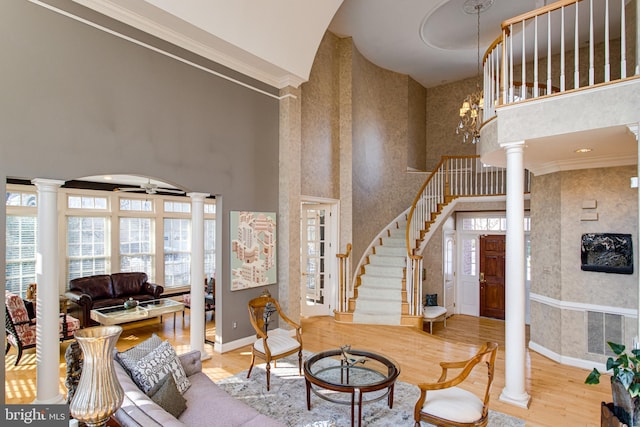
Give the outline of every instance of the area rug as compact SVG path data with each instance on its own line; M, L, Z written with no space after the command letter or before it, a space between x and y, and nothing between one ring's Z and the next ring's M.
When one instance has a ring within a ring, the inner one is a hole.
M311 393L311 410L306 409L306 391L304 377L298 374L297 355L278 360L276 368L271 367L271 389L267 392L265 364L255 365L252 371L251 378L247 379L247 370L234 376L218 381L217 384L229 394L251 406L263 414L278 420L291 427L349 427L351 423L351 405L332 403ZM413 409L419 395L419 389L415 385L397 381L395 387L393 408L389 410L385 398L362 406L362 425L376 427L413 426ZM488 425L494 427L517 427L526 425L523 420L491 410ZM355 420L356 427L358 410L356 405Z

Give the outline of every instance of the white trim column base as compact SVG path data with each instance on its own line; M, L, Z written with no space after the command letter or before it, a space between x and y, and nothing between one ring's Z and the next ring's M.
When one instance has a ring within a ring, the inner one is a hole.
M507 403L527 409L530 405L531 399L530 395L526 392L522 394L514 396L510 396L506 388L501 392L499 399L501 401Z
M58 394L58 396L56 396L50 399L45 400L41 400L36 397L36 399L32 402L31 403L35 405L43 404L46 405L61 404L65 404L66 402L66 398L62 394Z

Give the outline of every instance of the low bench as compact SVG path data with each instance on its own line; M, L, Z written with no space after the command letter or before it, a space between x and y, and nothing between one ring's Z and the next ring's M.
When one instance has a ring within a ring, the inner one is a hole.
M432 334L432 326L434 321L443 321L446 328L446 317L447 311L445 307L439 306L424 306L423 309L423 322L429 322L429 333Z

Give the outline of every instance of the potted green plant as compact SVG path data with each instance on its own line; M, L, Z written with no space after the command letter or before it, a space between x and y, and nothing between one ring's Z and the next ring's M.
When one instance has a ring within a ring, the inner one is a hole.
M611 381L613 402L614 404L614 414L623 422L632 427L640 425L640 349L633 349L630 353L625 351L626 349L624 345L608 342L609 346L616 356L615 358L609 357L606 363L606 370L612 372ZM599 384L601 374L595 367L585 380L585 384Z

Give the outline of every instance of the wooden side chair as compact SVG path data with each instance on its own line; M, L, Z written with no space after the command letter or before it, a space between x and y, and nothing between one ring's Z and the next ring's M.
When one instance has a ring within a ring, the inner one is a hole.
M18 295L5 290L5 328L7 340L5 355L9 352L11 345L17 349L18 353L14 366L17 366L21 358L24 349L34 348L36 345L36 326L35 309L28 310L24 300ZM74 332L80 328L80 321L74 317L65 313L60 313L59 324L60 341L74 338Z
M252 353L251 364L248 371L247 378L249 378L255 361L255 357L258 356L266 361L267 390L270 390L270 365L272 360L276 365L276 360L298 352L299 374L302 375L302 333L301 326L289 319L282 311L278 301L273 298L269 295L264 295L248 301L248 309L251 323L256 332L257 339L252 347ZM291 336L286 332L276 332L267 328L275 313L284 321L296 330L295 338Z
M423 383L418 385L421 393L414 410L415 427L419 427L422 420L437 426L475 427L480 426L486 426L488 422L488 407L490 396L490 390L494 375L494 368L498 345L494 342L487 342L480 349L475 356L467 360L456 362L441 362L442 374L436 383ZM481 367L483 363L487 370L486 383L482 397L457 386L464 382L477 365ZM448 371L453 369L460 370L455 378L447 379Z

